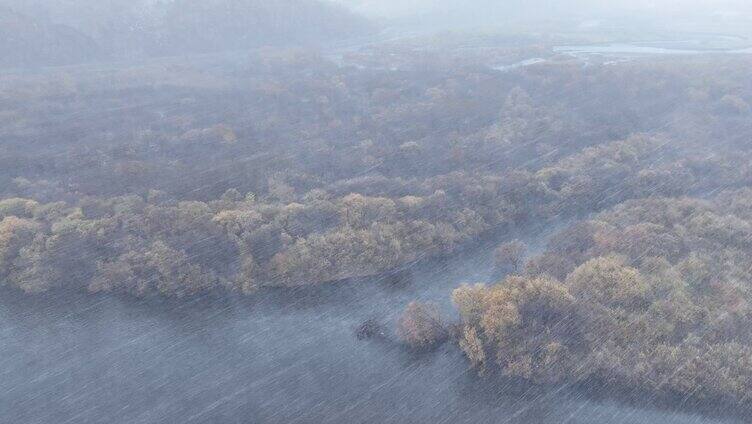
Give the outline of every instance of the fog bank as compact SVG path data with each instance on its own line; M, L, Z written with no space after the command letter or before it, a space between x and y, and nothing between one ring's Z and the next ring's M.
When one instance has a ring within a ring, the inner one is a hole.
M690 25L727 29L728 25L748 21L752 11L752 6L749 2L738 0L704 1L694 0L638 0L634 1L558 0L471 0L463 3L445 0L417 0L408 2L393 0L333 0L373 19L449 29L471 30L480 28L489 29L501 29L523 25L533 29L541 29L540 24L562 23L569 20L575 20L574 29L584 24L588 27L630 23L651 23L657 26L679 27Z

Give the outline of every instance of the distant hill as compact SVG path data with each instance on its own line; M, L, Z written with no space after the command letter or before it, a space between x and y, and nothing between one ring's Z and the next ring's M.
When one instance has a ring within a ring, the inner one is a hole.
M44 22L16 12L8 8L0 7L0 67L48 66L80 63L100 56L101 52L96 42L91 38L77 30L68 26L56 24L49 24Z
M262 45L309 44L367 34L375 29L369 21L333 3L314 0L176 0L167 6L156 49L160 53L209 52L245 49Z
M306 45L370 34L375 28L370 21L333 2L325 0L68 0L64 2L48 0L0 0L0 67L75 64L103 56L124 58L229 51L272 45Z

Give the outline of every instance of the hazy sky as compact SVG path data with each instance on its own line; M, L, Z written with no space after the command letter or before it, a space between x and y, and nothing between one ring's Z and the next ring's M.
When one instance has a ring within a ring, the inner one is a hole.
M592 22L606 25L613 23L649 22L653 27L678 27L674 24L699 24L697 30L725 32L733 27L737 33L752 35L752 0L322 0L339 3L357 12L396 27L430 29L491 29L517 27L528 28L531 23L555 21L559 23L567 21L565 25ZM0 0L0 5L8 5L31 15L70 25L90 33L96 32L100 27L109 27L130 16L138 15L146 17L158 14L158 10L149 6L156 3L169 2L174 0Z
M419 14L433 14L445 12L453 12L461 9L467 10L477 9L495 14L507 12L513 14L522 13L528 15L537 13L542 16L565 11L581 14L598 13L641 12L665 15L676 14L688 15L701 14L719 14L752 13L752 1L748 0L582 0L466 0L462 1L450 0L334 0L367 14L380 17L402 17Z

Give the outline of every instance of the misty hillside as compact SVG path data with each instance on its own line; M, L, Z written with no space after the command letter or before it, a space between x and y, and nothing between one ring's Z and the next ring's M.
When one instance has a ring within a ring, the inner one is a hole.
M372 30L371 25L365 20L340 7L315 0L283 0L272 2L261 0L175 0L168 8L161 31L162 35L157 51L172 53L181 52L209 52L245 49L261 45L278 44L314 43L323 41L363 35Z
M329 41L365 35L374 30L370 22L340 6L317 0L175 0L160 2L114 0L99 2L80 0L50 4L46 2L5 0L0 2L0 44L2 56L0 63L2 67L73 64L101 57L127 58L240 50L269 45L313 45Z
M43 22L15 12L7 8L0 7L0 66L9 67L48 65L62 65L78 63L93 59L99 55L99 49L94 40L77 30L68 26L56 24L48 24Z

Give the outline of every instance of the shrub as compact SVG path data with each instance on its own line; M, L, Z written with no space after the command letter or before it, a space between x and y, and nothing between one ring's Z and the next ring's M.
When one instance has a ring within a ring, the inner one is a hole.
M437 346L447 339L448 333L445 324L441 318L437 305L430 303L422 303L413 301L409 304L398 321L397 330L398 337L406 344L414 349L421 350L433 348Z

